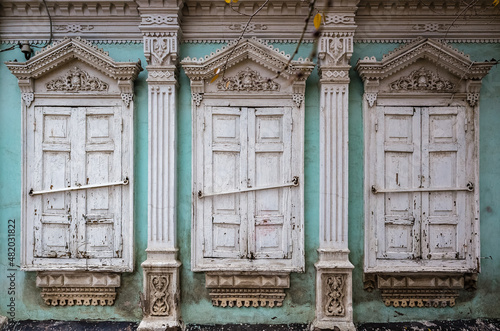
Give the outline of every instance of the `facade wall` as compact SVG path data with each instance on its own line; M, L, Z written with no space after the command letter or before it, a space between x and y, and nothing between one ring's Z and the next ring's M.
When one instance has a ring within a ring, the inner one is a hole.
M500 79L500 68L494 67L483 80L480 103L480 164L481 256L490 258L481 260L481 271L476 292L462 292L454 308L406 308L396 309L384 306L378 291L370 293L364 291L362 282L364 230L363 199L363 118L362 106L363 84L355 71L351 69L349 101L349 237L350 259L355 267L353 274L353 302L355 322L393 322L419 320L478 318L495 318L500 316L500 308L497 303L500 292L497 274L500 269L497 239L500 228L497 209L500 209L500 171L497 165L500 160L500 151L497 147L500 137L499 95ZM292 273L290 286L283 307L267 308L220 308L212 307L205 284L204 274L191 272L191 146L191 92L188 78L181 69L179 80L177 131L177 229L179 258L182 263L180 274L182 320L187 324L264 323L280 324L295 323L310 323L315 317L315 273L314 264L317 260L319 221L318 191L319 171L319 98L317 69L308 78L305 99L306 112L305 125L305 240L306 272L302 274ZM135 83L134 137L135 197L134 201L135 259L134 273L122 274L122 282L114 307L49 307L44 304L35 285L35 272L15 271L16 319L64 320L85 319L97 320L140 321L142 317L139 301L143 278L140 263L146 259L147 233L147 172L148 128L146 71L142 71ZM21 99L16 79L3 64L0 68L0 206L0 275L8 275L7 224L9 219L16 219L16 263L19 264L20 235L21 142ZM139 58L146 64L141 43L124 44L99 44L115 61L127 61ZM499 57L500 44L457 44L456 46L477 61ZM353 66L360 57L375 56L380 60L382 55L394 49L396 44L361 44L355 44L351 62ZM204 56L220 48L221 44L186 44L180 46L180 58ZM13 60L24 61L23 55L17 50L0 53L0 61ZM9 296L0 296L0 315L8 316ZM274 44L288 54L293 52L294 44ZM9 289L10 280L2 276L0 283L1 289ZM308 56L311 45L307 43L298 56Z

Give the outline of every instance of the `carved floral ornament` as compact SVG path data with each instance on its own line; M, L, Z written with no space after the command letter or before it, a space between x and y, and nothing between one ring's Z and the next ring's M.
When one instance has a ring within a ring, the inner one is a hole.
M87 72L77 67L75 67L70 70L63 76L53 80L47 83L46 87L48 91L69 92L79 92L86 91L97 92L108 91L108 84L99 79L95 77L91 77Z
M218 83L217 87L219 90L234 91L279 91L280 85L270 78L265 78L261 77L260 73L251 69L249 67L239 72L236 76L232 77L225 77Z
M422 67L422 68L411 72L410 75L402 77L390 84L390 89L393 91L422 91L424 90L429 91L444 92L453 90L455 86L451 81L439 77L436 73L426 69Z

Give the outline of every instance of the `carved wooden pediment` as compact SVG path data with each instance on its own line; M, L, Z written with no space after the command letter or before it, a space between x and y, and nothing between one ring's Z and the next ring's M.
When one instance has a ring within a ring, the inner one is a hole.
M290 56L265 42L253 38L244 40L239 42L235 41L203 58L185 58L181 63L187 75L191 81L193 104L199 106L204 97L210 96L216 98L222 93L227 97L245 94L257 95L261 98L265 98L265 95L278 95L291 97L298 107L302 103L305 90L305 82L314 68L314 63L307 58L290 61ZM220 78L212 84L209 83L218 71Z
M106 85L102 78L93 77L93 74L82 68L91 68L96 73L104 77L108 77L117 82L117 87L121 93L133 93L133 81L142 69L140 61L136 62L115 62L106 52L79 38L67 38L46 47L25 63L7 62L7 66L18 79L22 92L34 92L33 81L46 76L55 71L62 69L70 63L72 67L56 78L45 84L46 91L55 92L76 92L80 91L101 92L107 90Z
M380 80L394 75L422 59L436 67L444 69L443 71L448 72L464 80L480 80L487 74L494 62L475 62L471 60L469 56L445 43L435 39L429 39L419 38L414 41L404 45L385 55L381 61L377 61L375 57L366 57L358 62L356 68L360 75L363 79Z

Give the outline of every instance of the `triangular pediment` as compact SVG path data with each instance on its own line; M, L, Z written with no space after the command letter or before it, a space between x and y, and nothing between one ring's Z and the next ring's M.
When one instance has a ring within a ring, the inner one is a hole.
M127 81L134 80L142 69L140 62L116 62L110 57L108 53L79 38L66 38L61 41L45 47L25 63L11 62L6 62L7 66L18 79L36 79L49 73L75 60L84 63L100 72L104 75L116 80L123 80Z
M287 69L286 67L290 56L266 43L255 39L248 39L240 41L235 41L203 58L185 58L181 63L187 75L191 80L200 81L212 79L217 69L223 70L227 70L245 61L250 61L273 72L275 74L280 74L283 78L289 79L301 72L300 78L304 80L308 77L315 65L308 59L300 59L296 61L291 61Z
M434 67L442 69L446 72L462 80L480 80L486 75L494 62L475 62L471 60L469 56L445 43L439 40L419 38L412 42L404 45L385 55L381 61L377 61L375 57L366 57L358 62L356 68L360 75L365 80L381 80L399 73L409 67L419 62L430 67Z

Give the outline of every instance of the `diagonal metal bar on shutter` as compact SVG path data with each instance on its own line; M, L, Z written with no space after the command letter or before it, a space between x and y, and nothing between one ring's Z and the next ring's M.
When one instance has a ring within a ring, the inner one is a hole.
M379 193L400 193L423 192L434 192L457 191L467 191L471 192L474 191L474 184L472 183L468 183L466 188L423 188L401 189L379 189L374 185L371 187L372 193L376 194Z
M250 188L239 190L234 190L221 192L207 193L203 193L202 191L198 191L198 198L203 198L213 196L224 195L238 193L242 193L254 191L264 190L278 188L290 187L294 187L299 185L299 178L298 176L294 176L292 180L292 182L283 184Z
M128 185L129 181L128 176L125 180L118 182L107 183L103 184L81 185L76 185L78 186L56 189L48 190L34 191L31 189L28 194L31 196L42 194L53 193L72 191L79 190L97 188L98 188L121 185Z

